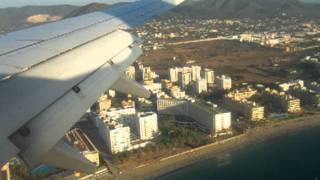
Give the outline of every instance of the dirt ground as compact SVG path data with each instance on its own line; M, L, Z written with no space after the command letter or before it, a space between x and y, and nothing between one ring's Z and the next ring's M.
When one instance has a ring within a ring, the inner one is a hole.
M287 63L289 55L280 50L273 48L268 48L249 43L242 43L238 41L222 40L215 40L217 41L202 42L179 45L165 47L166 49L148 51L138 60L146 66L150 66L155 71L163 78L167 78L168 74L168 68L176 66L180 67L187 65L200 65L206 68L211 68L218 74L224 74L232 76L236 83L247 82L269 83L279 81L283 81L284 79L282 72L281 66L275 67L275 64ZM173 57L176 57L175 61Z

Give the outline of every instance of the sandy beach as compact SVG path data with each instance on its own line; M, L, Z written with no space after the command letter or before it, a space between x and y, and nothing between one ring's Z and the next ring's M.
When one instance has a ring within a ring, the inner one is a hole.
M194 149L178 154L168 157L160 159L152 163L146 164L141 165L133 169L122 172L122 174L115 177L115 179L152 179L164 175L168 173L193 164L209 158L216 157L223 153L231 151L248 146L250 146L267 141L271 140L280 136L284 136L296 133L300 130L313 127L320 126L320 114L316 115L312 115L279 122L273 122L265 126L252 129L249 129L246 133L221 141L204 146Z

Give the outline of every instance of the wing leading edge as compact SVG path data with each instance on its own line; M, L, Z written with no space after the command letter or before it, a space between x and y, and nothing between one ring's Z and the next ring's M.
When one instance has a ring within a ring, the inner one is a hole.
M98 98L104 91L112 87L141 96L146 96L150 94L137 84L123 77L123 73L142 53L140 46L141 40L133 35L119 29L135 27L142 24L147 20L179 4L183 0L143 0L121 6L115 6L103 11L86 15L11 33L0 36L0 113L2 124L0 128L0 143L6 146L0 148L0 167L12 157L18 155L32 167L36 166L43 162L48 162L59 167L88 172L93 168L82 158L74 154L65 144L59 141L84 113ZM46 157L49 153L51 158ZM74 166L75 162L79 166Z

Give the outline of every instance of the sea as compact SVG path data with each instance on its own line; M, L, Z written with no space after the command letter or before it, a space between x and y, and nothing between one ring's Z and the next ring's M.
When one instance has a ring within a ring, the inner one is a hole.
M183 168L168 173L157 178L159 180L207 180L205 179L214 180L320 180L320 127L313 127L295 132L295 133L289 132L285 135L262 143L251 145L231 151L225 152L213 157Z

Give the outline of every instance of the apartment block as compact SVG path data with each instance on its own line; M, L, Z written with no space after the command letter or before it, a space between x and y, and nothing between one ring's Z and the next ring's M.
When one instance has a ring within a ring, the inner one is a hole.
M258 121L264 119L265 115L264 107L257 104L257 103L245 100L246 99L241 100L237 100L233 98L229 97L225 97L223 100L223 107L235 113L241 114L242 115L252 121Z
M221 90L230 90L232 87L232 81L231 77L223 75L222 76L218 76L216 79L216 84L218 89Z
M203 69L199 66L191 66L192 76L192 80L195 81L202 79L201 78L201 69Z
M182 71L178 73L178 81L179 85L181 88L185 88L191 83L192 79L192 73L188 71Z
M237 90L235 90L227 94L223 99L222 103L223 107L224 107L230 110L235 113L240 114L245 117L252 121L257 121L263 119L264 119L265 113L264 107L256 103L249 100L251 97L257 94L257 90L256 90L249 87L248 88L244 88Z
M215 83L215 75L213 70L208 69L204 69L202 72L201 70L202 76L207 82L207 84L212 85Z
M130 78L131 79L135 79L136 75L135 67L133 66L129 66L125 72L126 76Z
M177 68L170 68L169 71L169 77L171 82L178 82L178 73L180 72L180 68L179 68L175 67Z
M194 93L200 95L198 94L205 93L207 92L207 81L204 79L199 79L201 80L197 80L193 82L193 89Z
M110 124L104 123L104 125L101 125L99 131L100 129L100 134L101 136L105 141L107 145L108 150L113 154L116 154L122 152L129 151L131 147L130 135L130 128L127 126L122 125L124 124Z
M135 122L137 130L138 135L141 140L149 140L154 138L158 132L158 117L156 113L152 112L146 112L144 113L138 113L135 117Z
M264 97L266 101L271 101L275 107L277 107L286 112L295 113L301 112L300 99L298 99L294 97L283 92L279 92L276 90L271 89L267 88L264 92L263 95L263 99Z
M200 128L210 132L212 135L216 136L222 133L230 131L231 125L231 112L229 112L216 106L216 105L205 102L188 100L166 99L157 99L157 110L159 114L179 115L183 116L187 116L193 119Z

